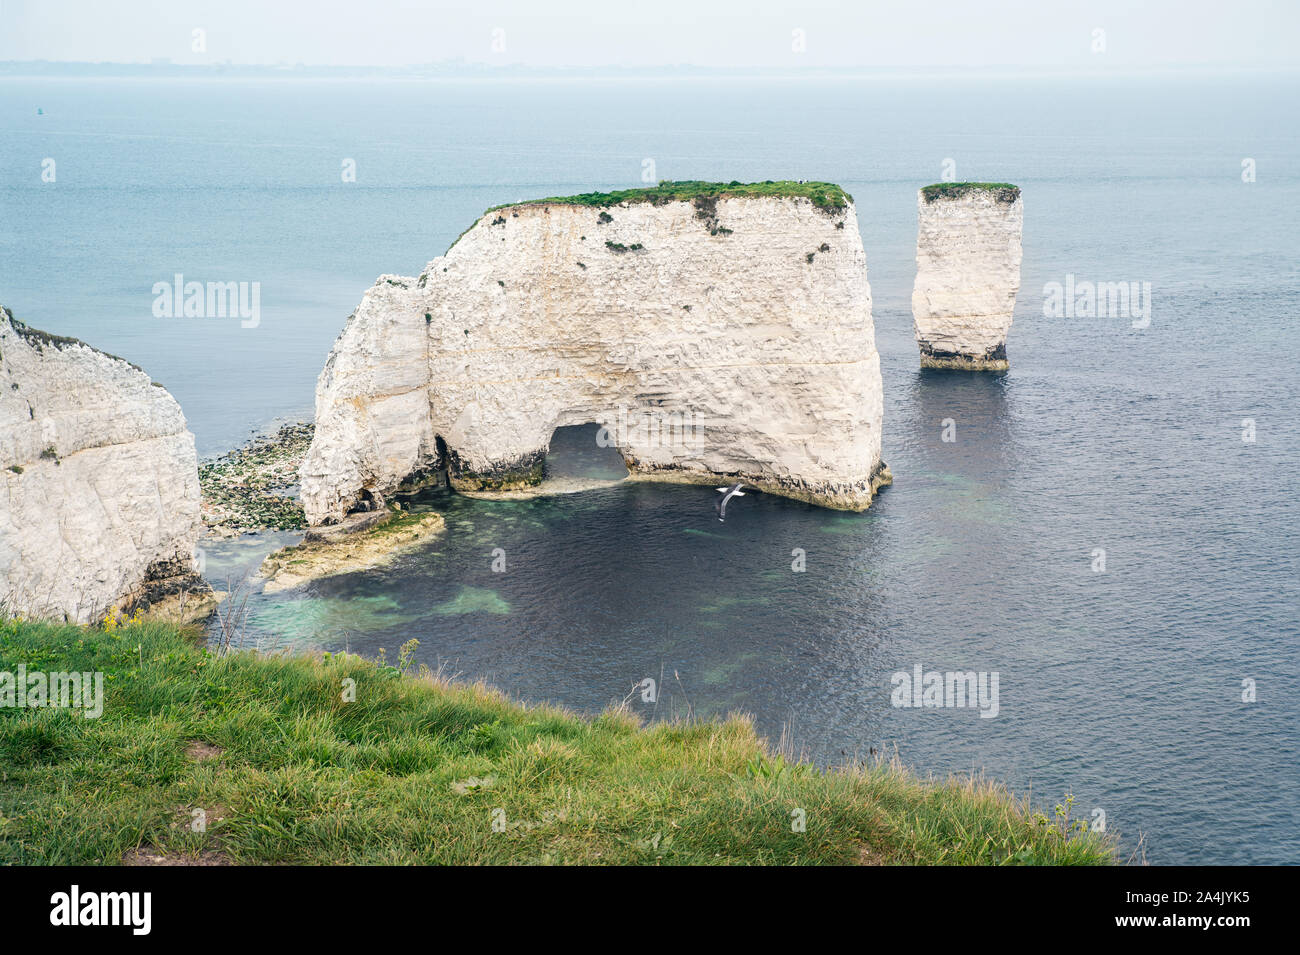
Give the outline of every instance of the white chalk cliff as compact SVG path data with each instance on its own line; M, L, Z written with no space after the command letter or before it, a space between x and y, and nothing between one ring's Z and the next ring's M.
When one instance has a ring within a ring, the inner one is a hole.
M0 308L0 601L10 612L82 622L98 620L112 607L123 610L150 605L183 589L208 590L194 574L195 545L200 528L199 493L194 442L176 400L135 366L79 342L31 329Z
M317 385L315 438L301 470L303 503L309 523L329 523L398 491L426 483L443 468L452 486L465 490L495 490L536 484L555 427L593 422L604 424L635 478L714 484L733 479L778 494L840 509L863 510L889 476L881 461L882 394L864 255L852 202L819 205L806 196L741 196L718 192L691 199L626 201L606 206L539 200L489 211L418 277L382 276L366 294L333 347Z
M915 334L920 350L922 367L1004 371L1008 366L1005 346L1020 280L1023 211L1019 188L1002 184L974 183L942 183L922 189L918 196L919 223L917 247L917 273L912 300Z

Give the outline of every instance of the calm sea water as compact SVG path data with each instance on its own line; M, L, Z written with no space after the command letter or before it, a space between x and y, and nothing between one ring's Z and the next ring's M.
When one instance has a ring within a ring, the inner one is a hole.
M840 514L757 494L732 502L725 525L714 520L712 489L631 484L530 502L490 503L431 493L423 502L447 513L449 533L388 569L252 602L251 630L285 644L389 651L416 636L422 661L493 682L517 696L597 711L649 676L661 683L658 707L632 700L648 716L750 712L769 737L786 730L809 757L831 763L884 745L924 773L982 770L1049 805L1068 791L1157 863L1300 862L1296 785L1300 546L1296 316L1300 306L1300 85L1295 78L1095 79L1084 80L707 80L532 82L2 80L0 88L0 301L35 326L80 337L141 364L182 402L202 454L216 454L279 419L310 416L314 380L345 317L380 272L416 274L490 204L522 198L637 185L647 157L659 178L836 180L855 195L868 262L886 397L884 451L897 481L865 515ZM917 186L940 178L943 159L954 158L958 178L1016 181L1025 189L1024 277L1004 376L921 374L910 329ZM152 286L180 272L188 279L261 283L262 322L152 318ZM890 675L914 668L999 672L1001 711L893 709ZM1044 318L1041 289L1070 273L1082 280L1151 282L1153 307L1148 329L1121 318ZM207 548L212 577L253 565L272 542L256 538ZM589 433L560 435L556 470L601 475ZM342 160L356 160L357 183L341 182ZM792 549L805 549L807 571L791 572ZM1242 703L1244 679L1256 680L1258 702ZM492 572L492 549L505 549L506 573ZM1244 158L1255 160L1257 182L1241 181ZM940 440L943 419L954 419L957 441ZM44 159L55 160L56 182L40 181ZM1243 442L1243 418L1255 421L1255 442ZM1093 572L1094 549L1105 549L1106 571Z

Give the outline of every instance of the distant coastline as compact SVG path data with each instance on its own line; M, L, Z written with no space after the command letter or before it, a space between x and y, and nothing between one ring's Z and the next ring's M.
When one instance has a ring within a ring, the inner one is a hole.
M937 65L932 67L844 66L755 67L682 64L670 66L605 65L599 66L541 66L518 63L493 63L455 59L399 66L326 65L298 63L252 64L231 62L186 63L160 58L145 62L25 60L0 60L0 77L98 78L357 79L413 80L616 79L640 80L709 79L913 79L933 81L951 77L1003 78L1021 80L1032 78L1078 79L1097 75L1091 70L1000 66L957 68ZM1244 65L1195 68L1166 66L1106 70L1108 79L1144 77L1300 76L1300 70Z

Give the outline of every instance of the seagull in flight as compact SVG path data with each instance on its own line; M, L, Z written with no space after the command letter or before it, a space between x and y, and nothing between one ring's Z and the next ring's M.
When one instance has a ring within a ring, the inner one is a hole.
M745 496L742 490L743 484L739 482L730 487L722 487L715 489L724 496L716 502L715 507L718 514L718 520L722 523L725 519L725 512L727 504L734 497Z

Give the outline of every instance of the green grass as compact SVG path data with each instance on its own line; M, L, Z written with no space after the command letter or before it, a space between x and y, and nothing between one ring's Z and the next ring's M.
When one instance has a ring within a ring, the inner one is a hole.
M757 183L689 181L666 181L652 187L624 190L605 193L595 192L563 197L551 197L491 207L487 213L522 205L554 204L587 206L605 208L622 204L647 202L656 205L672 202L725 197L769 197L808 198L818 208L828 213L840 213L853 198L837 185L825 182L767 181Z
M1009 203L1014 202L1020 195L1020 188L1014 184L987 182L943 182L924 186L921 191L927 203L931 203L941 198L949 199L956 198L978 191L988 191L995 192L997 201Z
M0 618L0 669L104 671L104 716L87 721L76 710L0 708L0 864L115 863L134 848L193 857L214 851L237 863L621 863L625 864L1100 863L1115 861L1111 840L1072 831L1067 819L1037 816L992 784L980 781L925 782L886 764L829 772L789 762L765 749L747 719L641 727L617 709L589 720L546 706L520 706L485 686L450 683L428 673L410 673L409 646L392 666L347 655L213 655L182 630L152 622L127 626L113 632ZM221 749L203 760L186 751L196 741ZM191 832L192 809L208 812L208 830ZM807 831L792 832L792 812L803 809ZM355 702L343 702L341 687L355 679Z
M838 215L844 212L853 197L837 185L825 182L767 181L757 183L689 181L674 181L664 180L656 186L610 192L594 192L568 196L543 198L492 206L452 242L448 252L483 218L501 210L523 206L553 204L585 206L604 209L626 203L648 203L659 206L671 202L705 200L729 197L768 197L807 198L821 211L829 215ZM601 213L600 222L605 225L612 220L607 213ZM493 220L492 225L504 224L506 220L498 216ZM731 234L731 230L722 229L720 233Z

